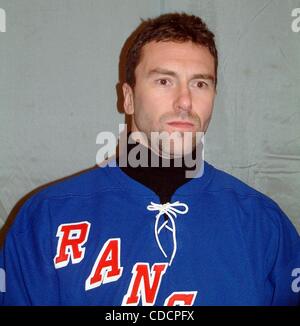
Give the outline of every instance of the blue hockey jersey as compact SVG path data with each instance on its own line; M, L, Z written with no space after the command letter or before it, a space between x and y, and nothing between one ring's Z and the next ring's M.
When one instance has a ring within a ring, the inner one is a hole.
M272 200L233 177L205 163L204 174L199 178L194 178L177 189L169 203L161 204L157 195L149 189L128 176L118 167L105 167L95 169L49 187L35 195L23 206L6 238L0 257L0 302L5 305L159 305L298 305L300 295L300 238L291 222Z

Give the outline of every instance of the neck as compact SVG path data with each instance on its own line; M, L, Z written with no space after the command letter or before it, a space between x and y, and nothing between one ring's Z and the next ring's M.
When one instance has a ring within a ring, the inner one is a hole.
M127 138L126 147L123 143L123 147L117 159L118 165L121 167L130 167L135 168L139 167L144 168L174 168L186 170L195 170L197 167L197 151L200 148L195 148L192 152L184 156L178 157L164 157L160 155L155 152L150 148L146 146L141 142L133 138L129 132Z
M130 177L143 184L152 190L159 196L162 203L169 202L171 201L171 197L178 187L189 181L191 179L186 178L186 171L193 170L197 167L196 160L193 161L196 163L187 165L185 157L168 159L163 158L152 151L152 150L137 142L132 143L131 138L129 141L130 134L128 134L127 143L127 149L117 159L117 163L122 170L124 172ZM196 149L190 155L196 158ZM133 165L131 161L134 155L135 161Z

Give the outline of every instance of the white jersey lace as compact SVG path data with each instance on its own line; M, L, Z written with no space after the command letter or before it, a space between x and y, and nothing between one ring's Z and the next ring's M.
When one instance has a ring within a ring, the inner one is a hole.
M174 218L177 218L177 214L187 214L189 207L185 204L178 201L172 203L159 204L151 202L151 205L148 205L147 208L150 211L158 211L158 214L156 215L155 228L155 235L156 241L159 247L165 258L167 258L167 255L163 248L159 239L159 235L163 228L165 228L171 232L172 232L173 245L173 249L172 254L169 261L169 266L171 265L176 253L177 249L176 230L176 226ZM162 224L159 228L159 220L165 213L168 217L168 219L162 223ZM169 220L171 222L171 226L168 225ZM180 206L183 210L178 209Z

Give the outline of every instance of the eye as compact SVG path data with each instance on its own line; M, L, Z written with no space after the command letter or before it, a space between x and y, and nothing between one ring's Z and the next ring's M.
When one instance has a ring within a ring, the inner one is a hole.
M159 85L166 86L170 84L170 81L164 78L160 78L162 79L158 79L157 82Z
M201 89L202 88L206 87L207 85L208 87L207 83L206 83L203 81L197 81L196 83L196 87Z

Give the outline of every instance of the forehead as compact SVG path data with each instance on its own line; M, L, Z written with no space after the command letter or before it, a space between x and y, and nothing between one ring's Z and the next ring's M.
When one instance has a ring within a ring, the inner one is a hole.
M207 48L198 44L193 43L190 41L181 43L169 41L161 42L152 41L143 46L141 53L141 58L136 70L147 71L159 67L168 68L170 69L177 66L186 67L192 69L205 69L205 72L214 74L214 69L215 65L214 58Z

